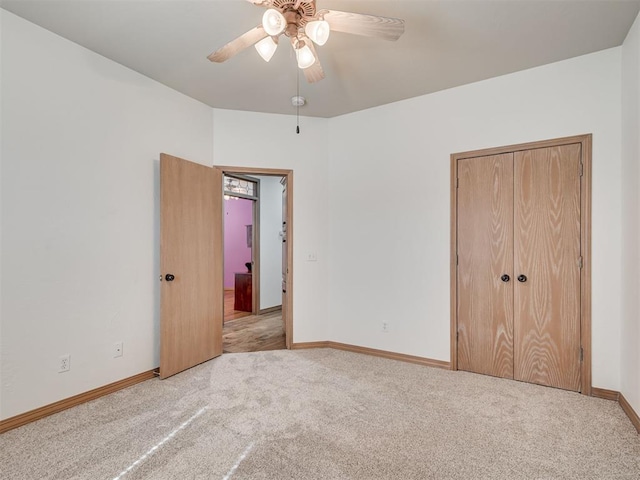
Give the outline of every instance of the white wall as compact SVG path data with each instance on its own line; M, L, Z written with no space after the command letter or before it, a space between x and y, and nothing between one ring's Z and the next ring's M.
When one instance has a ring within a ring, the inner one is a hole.
M158 157L162 151L206 164L212 164L212 109L0 9L2 30L2 171L1 186L2 260L1 337L2 407L0 418L6 418L153 368L158 365L159 300L158 203ZM59 374L57 370L59 355L71 353L71 371ZM111 348L114 342L124 341L124 357L114 359Z
M623 173L622 192L622 313L621 360L621 391L637 413L640 413L640 285L638 277L640 270L640 128L640 16L638 16L622 47L622 169Z
M257 176L260 180L260 302L259 309L265 309L281 305L282 301L282 238L280 234L282 227L282 185L280 181L282 177L266 176Z
M603 388L620 389L620 289L621 261L619 253L621 224L620 94L620 47L609 50L332 119L329 123L330 150L329 173L330 224L329 251L330 340L449 361L450 315L449 301L450 153L593 132L593 254L592 261L593 299L593 385ZM389 322L389 333L381 333L381 321Z
M293 313L294 323L293 342L302 342L324 340L328 338L328 221L328 170L327 166L328 148L328 119L301 117L301 134L295 135L295 117L289 116L214 109L214 161L215 165L294 169L293 195L294 199L293 213L294 283ZM307 252L317 252L318 262L306 262Z

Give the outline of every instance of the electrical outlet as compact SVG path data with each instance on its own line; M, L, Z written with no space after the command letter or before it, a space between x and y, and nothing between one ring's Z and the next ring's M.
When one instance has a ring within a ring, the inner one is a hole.
M123 356L123 342L115 342L113 346L113 357L115 358Z
M58 372L61 373L66 372L70 370L70 354L65 354L67 355L60 356L59 359L59 368Z
M389 323L385 321L383 321L382 324L382 332L384 333L388 333L389 331Z
M307 254L306 261L311 262L316 262L317 260L317 253L315 252L308 252Z

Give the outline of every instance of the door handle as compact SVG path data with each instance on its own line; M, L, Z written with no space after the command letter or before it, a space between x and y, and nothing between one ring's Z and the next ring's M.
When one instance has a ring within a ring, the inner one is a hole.
M504 274L501 276L501 280L506 283L510 281L510 276L508 274Z
M170 282L174 280L175 278L176 277L172 274L166 274L165 278L166 280L166 281Z
M523 283L527 281L527 277L524 275L522 274L518 276L517 279L519 282Z

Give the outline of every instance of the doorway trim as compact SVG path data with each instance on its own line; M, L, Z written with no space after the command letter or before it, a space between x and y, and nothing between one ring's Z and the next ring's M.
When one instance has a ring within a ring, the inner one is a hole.
M451 171L450 200L451 210L450 239L450 370L458 370L457 313L458 296L457 284L457 196L458 160L486 156L490 156L519 151L560 146L570 144L581 144L581 159L583 167L581 182L581 252L583 259L583 266L581 275L580 326L580 338L583 355L580 371L581 394L591 396L592 369L591 360L592 355L591 340L591 197L592 134L581 135L527 143L450 154Z
M221 170L223 174L285 177L287 182L287 202L286 206L287 238L287 267L286 279L287 291L284 297L282 308L285 319L285 344L287 349L290 349L293 341L293 196L294 192L293 185L293 170L285 169L250 167L226 166L214 165L213 168ZM224 290L219 294L224 296Z

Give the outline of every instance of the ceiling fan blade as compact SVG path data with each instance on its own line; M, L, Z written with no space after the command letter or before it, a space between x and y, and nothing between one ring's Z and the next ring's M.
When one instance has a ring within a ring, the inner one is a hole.
M312 41L308 40L306 43L310 48L316 60L311 66L303 70L304 75L308 83L314 83L319 81L325 78L324 72L317 53L313 45Z
M377 37L394 41L398 39L404 32L404 21L400 19L348 12L330 10L324 15L324 19L329 23L331 30L347 33L366 36Z
M214 52L207 57L211 61L220 63L225 61L232 57L241 51L253 45L264 38L268 36L262 26L259 26L245 33Z

